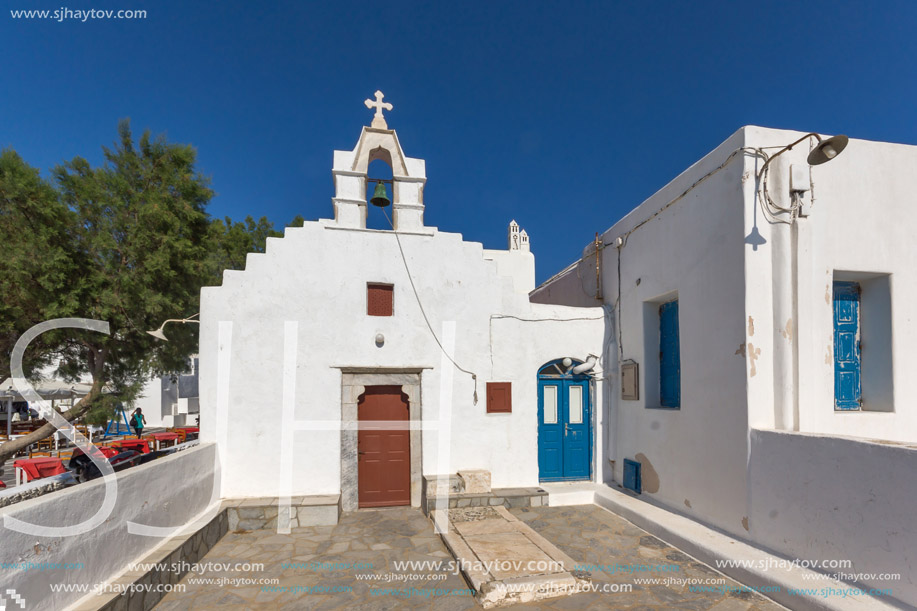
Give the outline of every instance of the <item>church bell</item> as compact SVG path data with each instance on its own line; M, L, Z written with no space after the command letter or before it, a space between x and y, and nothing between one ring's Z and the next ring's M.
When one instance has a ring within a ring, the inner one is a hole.
M370 201L374 205L381 208L385 208L392 203L388 197L385 185L381 182L377 182L373 196Z

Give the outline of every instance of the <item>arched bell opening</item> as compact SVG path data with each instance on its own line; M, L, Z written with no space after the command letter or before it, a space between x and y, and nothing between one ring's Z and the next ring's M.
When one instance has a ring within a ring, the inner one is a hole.
M370 161L367 169L366 190L366 200L369 204L367 211L366 229L392 230L393 214L393 174L390 152L380 147L370 152Z

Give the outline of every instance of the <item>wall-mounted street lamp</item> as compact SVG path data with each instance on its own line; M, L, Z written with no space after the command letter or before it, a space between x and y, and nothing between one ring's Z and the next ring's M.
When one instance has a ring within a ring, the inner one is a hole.
M773 231L774 248L787 262L786 266L775 265L773 271L775 282L773 290L773 319L776 326L792 323L798 338L802 325L799 317L798 256L798 227L796 220L800 210L799 195L791 179L790 184L792 203L789 207L781 207L771 199L768 193L766 170L771 162L800 143L812 137L817 138L817 143L807 156L807 163L811 166L823 164L837 157L847 146L848 138L842 134L824 139L816 133L809 133L788 145L766 159L756 177L756 188L763 188L763 211L769 206L781 213L786 213L789 218L776 218L780 222L788 225L786 231ZM799 365L798 342L794 341L775 346L773 361L775 387L782 390L774 393L774 429L794 431L799 430ZM745 240L755 248L765 241L754 226L752 233Z
M779 212L787 212L791 214L790 221L778 221L791 224L795 223L797 209L795 204L790 208L785 208L778 205L771 199L767 186L766 171L771 162L782 154L793 149L796 145L812 137L817 139L818 143L810 152L807 158L807 163L811 166L823 164L833 159L845 149L848 143L848 137L844 135L838 135L825 139L817 133L808 133L792 143L783 147L773 155L767 156L756 176L756 197L760 195L762 202L762 211L768 213L773 217L775 213L769 212L768 207L775 209ZM751 231L744 241L756 251L758 247L766 243L765 239L760 233L757 227L757 205L754 210L755 216L754 223ZM756 151L763 154L762 149L756 149Z
M833 159L845 149L848 143L848 137L844 135L838 135L825 139L816 133L809 133L794 142L784 147L765 161L758 173L759 182L769 164L780 155L792 149L798 144L811 137L815 137L818 141L817 145L809 154L806 162L810 165L820 165Z
M166 325L173 322L182 323L195 323L200 324L199 320L194 319L199 316L199 313L191 316L191 317L184 319L169 319L163 322L158 329L146 331L147 333L160 340L164 341L168 341L167 337L164 334L163 330Z

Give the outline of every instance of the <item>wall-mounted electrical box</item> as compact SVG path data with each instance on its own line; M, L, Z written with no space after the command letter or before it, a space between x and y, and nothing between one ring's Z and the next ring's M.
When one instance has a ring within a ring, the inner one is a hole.
M621 396L622 400L639 400L639 368L637 363L633 362L622 363L621 370Z
M790 166L790 190L794 192L805 192L809 191L811 187L810 178L810 169L808 165L792 164Z

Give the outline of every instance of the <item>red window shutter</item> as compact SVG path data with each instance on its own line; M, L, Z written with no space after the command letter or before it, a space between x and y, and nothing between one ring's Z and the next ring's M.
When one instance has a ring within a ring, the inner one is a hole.
M510 382L487 382L487 413L511 413L512 409L512 395Z
M367 284L367 313L371 316L393 316L393 286L380 284Z

